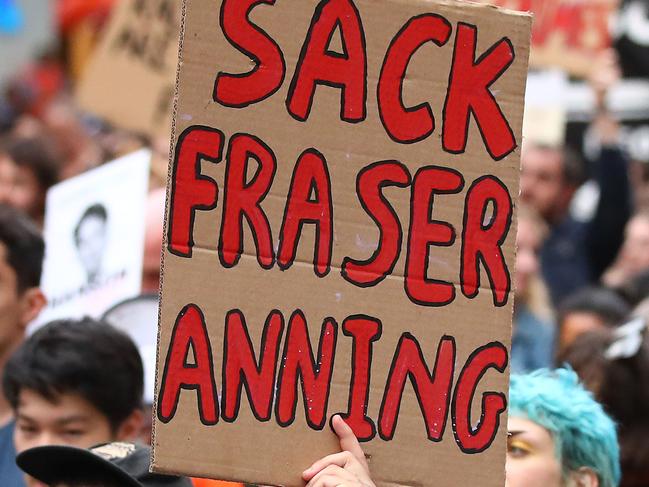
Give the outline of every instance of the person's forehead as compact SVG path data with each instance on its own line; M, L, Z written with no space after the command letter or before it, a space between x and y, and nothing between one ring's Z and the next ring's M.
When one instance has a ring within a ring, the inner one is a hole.
M533 439L539 442L545 443L552 446L554 443L551 433L546 428L527 418L522 416L510 415L508 419L508 431L510 434L519 435L528 439Z
M25 417L35 420L45 420L53 422L61 422L73 420L87 420L91 419L108 420L105 416L86 399L77 393L71 392L65 392L54 395L51 399L46 397L31 389L22 389L19 394L18 409L19 416Z
M557 149L531 146L526 149L522 152L521 163L524 168L532 167L549 171L559 169L562 167L563 157L561 151Z

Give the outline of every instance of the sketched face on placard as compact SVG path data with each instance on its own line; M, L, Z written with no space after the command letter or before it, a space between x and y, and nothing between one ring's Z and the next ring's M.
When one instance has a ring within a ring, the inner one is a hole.
M88 285L96 283L100 280L102 267L102 263L108 241L107 226L108 228L108 213L105 206L100 203L96 203L88 207L84 211L74 229L74 241L79 260L86 274Z

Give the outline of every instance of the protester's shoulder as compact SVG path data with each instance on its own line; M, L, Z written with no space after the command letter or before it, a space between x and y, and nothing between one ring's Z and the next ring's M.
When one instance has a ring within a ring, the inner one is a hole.
M524 336L530 335L534 337L541 335L545 337L550 337L553 335L555 327L553 323L534 313L525 305L521 305L519 310L516 315L516 322L517 330Z
M16 421L12 420L7 423L0 426L0 455L4 454L5 452L9 450L13 451L13 433Z
M16 453L13 441L14 420L0 427L0 477L3 487L25 487L23 474L17 466L15 462Z

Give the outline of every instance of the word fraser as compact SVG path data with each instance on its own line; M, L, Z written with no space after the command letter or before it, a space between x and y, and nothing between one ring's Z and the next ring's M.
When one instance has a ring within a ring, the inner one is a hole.
M276 263L282 271L289 269L294 262L303 225L315 226L314 273L320 277L327 276L331 267L334 232L334 216L331 181L326 157L315 149L306 149L295 164L288 193L277 248L273 241L273 231L261 204L271 188L277 167L277 161L271 148L254 135L240 133L232 136L227 149L222 218L218 240L218 254L221 265L229 269L237 264L243 251L244 219L250 228L256 247L256 258L262 269L271 269ZM427 271L430 246L451 246L456 240L455 228L446 222L430 219L436 196L458 193L465 187L464 177L457 170L436 166L423 166L412 176L406 166L397 161L379 161L363 168L358 174L356 189L359 202L378 227L381 235L376 249L368 260L361 261L345 256L340 271L345 280L358 287L375 286L391 274L400 256L403 234L402 223L381 189L387 186L412 187L404 286L406 294L414 304L429 306L444 306L455 300L455 286L449 282L428 278ZM463 295L474 299L480 288L480 261L485 266L496 307L507 303L511 281L501 247L509 230L512 217L512 200L506 187L496 176L481 176L470 185L465 197L459 281ZM176 147L171 185L170 216L168 223L168 248L171 253L186 258L192 257L194 216L196 211L212 209L217 206L218 188L216 181L200 173L200 161L204 159L216 163L221 161L225 143L225 134L214 128L191 126L180 135ZM257 167L252 180L246 180L251 159ZM489 223L483 220L490 206L493 212Z

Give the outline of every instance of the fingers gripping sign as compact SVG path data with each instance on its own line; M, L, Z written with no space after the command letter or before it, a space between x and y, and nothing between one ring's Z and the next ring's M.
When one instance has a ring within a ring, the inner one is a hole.
M362 449L351 428L345 422L339 414L332 418L332 426L339 439L341 452L329 455L317 461L302 473L302 477L307 483L307 487L376 487L370 476L369 467Z

